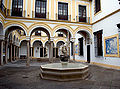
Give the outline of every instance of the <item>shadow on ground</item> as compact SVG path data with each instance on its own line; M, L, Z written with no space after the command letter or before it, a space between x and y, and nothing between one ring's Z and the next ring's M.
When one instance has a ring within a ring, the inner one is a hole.
M88 79L84 80L79 80L66 82L62 82L46 80L41 79L39 75L40 73L40 65L49 63L48 60L49 59L40 59L36 60L32 60L30 63L31 66L30 67L26 67L26 60L19 60L12 63L9 63L1 67L0 68L0 89L120 89L120 70L111 69L107 68L100 67L95 65L89 65L89 70L90 68L91 75ZM55 59L54 62L59 62L59 60L57 59Z

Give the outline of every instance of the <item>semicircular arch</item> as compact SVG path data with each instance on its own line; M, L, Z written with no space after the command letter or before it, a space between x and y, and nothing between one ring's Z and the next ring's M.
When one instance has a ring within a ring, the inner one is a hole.
M4 36L5 34L8 29L8 28L16 26L22 28L22 29L25 33L27 37L27 29L28 29L26 25L22 23L18 22L13 22L9 21L11 22L7 22L4 27Z
M43 42L41 43L44 44L44 40L40 39L32 39L31 42L31 47L33 47L34 42L39 41Z
M53 28L53 38L55 36L55 32L60 29L64 29L69 31L71 35L72 38L73 36L72 32L73 34L73 29L68 25L61 24L56 26Z
M83 31L89 34L90 38L92 38L92 30L89 28L84 26L80 26L76 28L74 34L73 32L74 36L75 38L75 36L79 31Z
M34 23L36 24L31 24L33 25L29 26L28 32L29 30L28 35L30 36L33 30L37 28L42 28L46 29L49 33L50 36L52 36L52 29L49 25L42 23Z
M66 42L66 40L62 38L60 38L55 41L55 45L56 47L58 42L63 41L65 44Z

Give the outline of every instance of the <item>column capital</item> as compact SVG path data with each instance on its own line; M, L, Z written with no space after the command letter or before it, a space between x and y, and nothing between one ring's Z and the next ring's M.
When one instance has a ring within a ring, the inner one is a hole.
M30 36L26 36L26 40L29 41L30 41Z
M0 40L4 40L5 39L4 35L0 35Z
M71 38L70 40L71 42L75 42L75 38Z
M54 37L50 37L50 41L54 41Z

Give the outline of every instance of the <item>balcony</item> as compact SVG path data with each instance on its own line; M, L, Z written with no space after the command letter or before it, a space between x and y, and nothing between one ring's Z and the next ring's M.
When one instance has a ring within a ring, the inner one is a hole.
M22 8L14 8L10 11L12 11L11 14L11 16L15 16L22 17Z
M3 3L0 3L0 8L2 12L6 15L7 10Z
M77 22L90 23L90 17L84 17L76 16L76 20Z
M56 13L56 20L60 20L71 21L71 15L60 15Z
M32 18L38 18L45 19L49 19L49 12L43 13L38 13L34 11L32 11Z
M25 17L26 15L26 11L24 9L24 12L22 8L19 9L7 9L7 16L22 17Z

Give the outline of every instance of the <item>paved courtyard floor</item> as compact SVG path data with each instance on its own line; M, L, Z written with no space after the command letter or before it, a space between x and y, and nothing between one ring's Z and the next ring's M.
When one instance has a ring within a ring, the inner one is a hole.
M25 60L20 60L12 63L9 63L1 67L0 68L0 89L120 89L120 70L111 69L97 66L95 65L89 65L89 70L90 68L91 75L88 79L84 80L79 80L64 82L53 81L49 80L45 80L41 79L39 75L40 73L40 65L50 63L46 61L31 61L30 65L31 65L30 67L26 67L26 63Z

